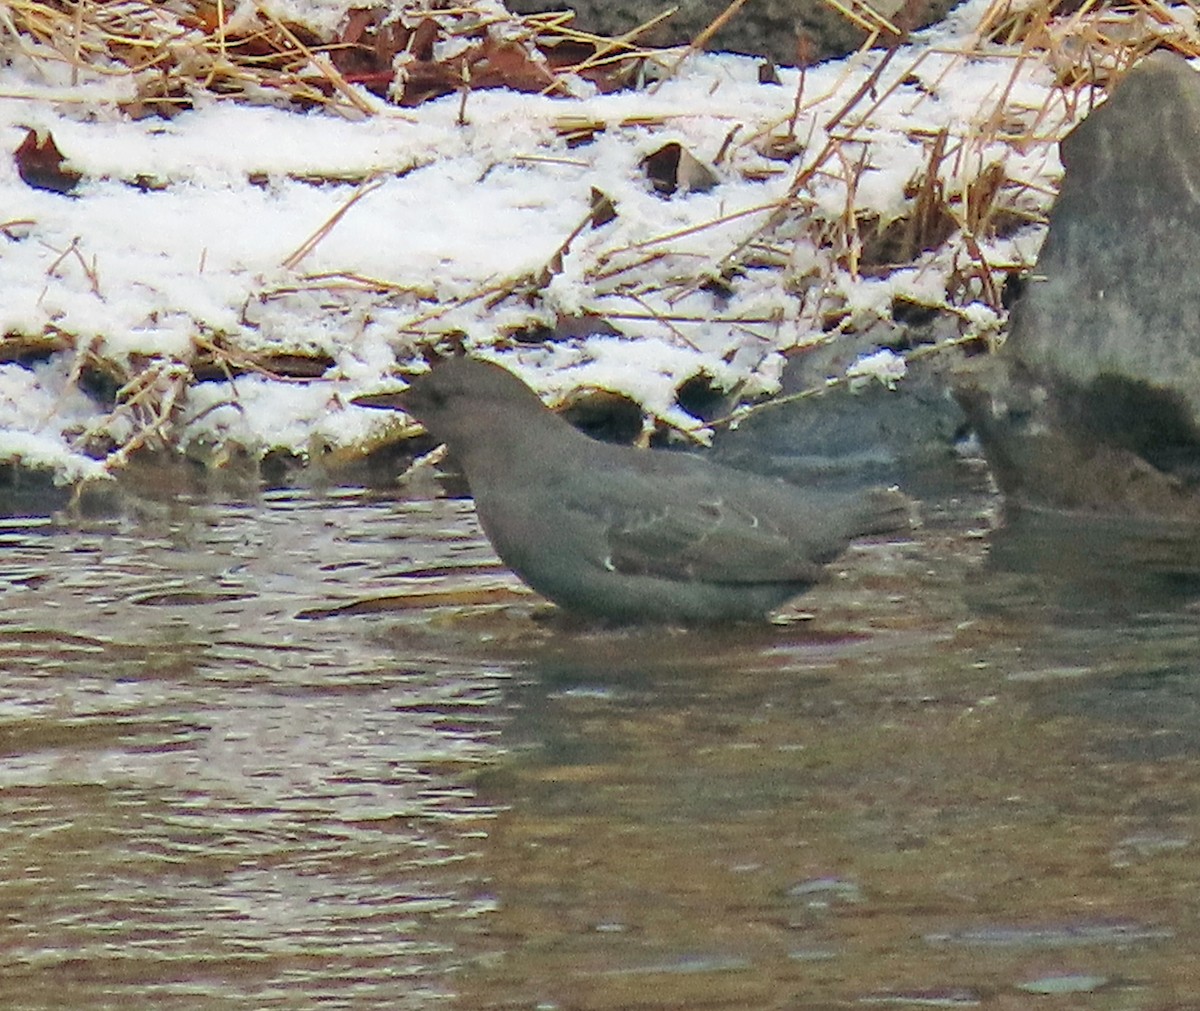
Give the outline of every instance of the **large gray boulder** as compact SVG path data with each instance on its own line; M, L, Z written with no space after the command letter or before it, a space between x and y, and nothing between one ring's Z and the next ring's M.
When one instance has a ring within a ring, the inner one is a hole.
M1062 143L1061 156L1067 175L1050 217L1050 228L1027 296L1015 306L1006 351L1015 359L1038 371L1049 370L1082 386L1113 376L1175 392L1193 418L1200 412L1200 152L1200 77L1181 57L1164 52L1150 55L1126 78L1109 101L1078 126Z
M1008 340L997 356L958 377L958 390L1003 491L1014 500L1050 507L1200 519L1200 77L1177 55L1156 52L1134 69L1110 98L1063 141L1061 152L1066 173L1037 266L1013 312Z

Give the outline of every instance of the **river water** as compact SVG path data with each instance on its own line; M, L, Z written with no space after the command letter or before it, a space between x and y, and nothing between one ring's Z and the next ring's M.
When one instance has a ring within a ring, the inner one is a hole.
M4 1009L522 1008L526 1009L927 1007L1161 1009L1200 1005L1200 553L1190 532L1034 517L996 528L996 504L984 490L925 504L925 523L909 537L855 547L776 624L717 632L605 631L562 621L497 566L466 501L339 489L136 502L106 515L13 515L0 521L0 1001Z

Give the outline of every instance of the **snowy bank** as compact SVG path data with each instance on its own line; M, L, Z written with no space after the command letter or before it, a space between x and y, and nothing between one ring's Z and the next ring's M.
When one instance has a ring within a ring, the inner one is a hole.
M388 386L432 351L465 349L499 357L555 402L588 388L630 397L644 408L647 424L706 438L706 424L676 403L679 385L697 375L747 401L773 391L787 355L892 320L900 304L926 305L957 319L958 341L992 342L1003 330L1003 279L1033 264L1060 173L1056 141L1095 104L1114 75L1154 44L1195 40L1190 9L1156 5L1170 20L1106 12L1053 18L1013 5L969 0L943 24L892 50L869 51L762 83L755 60L723 55L661 56L658 84L606 93L585 75L556 71L554 93L470 89L406 108L338 75L312 46L313 74L337 85L324 105L249 87L232 97L194 85L177 115L146 115L146 70L62 59L63 50L7 26L0 80L0 137L15 152L33 129L65 156L62 185L32 185L19 158L1 159L0 461L50 469L64 482L113 474L136 452L163 448L218 467L230 450L352 457L413 433L406 421L351 405L354 395ZM438 14L406 4L410 24L433 22L445 58L486 38L514 38L537 66L540 40L489 2L474 13ZM645 160L673 142L703 167L674 191ZM903 363L887 353L857 362L850 375L902 383ZM347 19L327 3L309 29L325 38ZM239 5L230 22L256 17Z

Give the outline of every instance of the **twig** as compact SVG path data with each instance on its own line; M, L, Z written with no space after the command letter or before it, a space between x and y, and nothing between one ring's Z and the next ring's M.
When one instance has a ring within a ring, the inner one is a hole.
M372 178L359 185L355 193L298 247L282 263L284 269L293 270L326 237L356 203L382 186L386 180L376 178Z
M595 36L584 36L580 33L564 36L578 40L585 40L596 45L596 51L579 63L562 69L561 73L579 74L586 70L624 60L643 57L650 54L650 50L636 50L632 52L622 52L617 50L633 49L632 42L678 12L679 7L672 7L662 11L637 27L615 38L605 39ZM548 85L542 92L543 96L550 93L555 85Z
M258 13L267 18L296 49L321 72L336 93L340 94L355 108L362 114L369 116L375 114L375 109L363 99L361 95L349 85L324 54L319 58L281 21L269 12L261 5L257 5Z
M757 404L739 406L728 414L708 422L711 428L723 427L743 421L752 415L822 395L832 390L849 384L855 378L844 375L827 379L819 385L806 388L795 393L772 398ZM969 334L917 349L899 356L906 364L960 347L977 343L981 337L977 334Z
M726 9L693 39L682 54L667 68L663 76L648 89L649 94L654 95L665 82L673 77L688 58L698 51L702 50L714 34L726 25L749 0L731 0Z

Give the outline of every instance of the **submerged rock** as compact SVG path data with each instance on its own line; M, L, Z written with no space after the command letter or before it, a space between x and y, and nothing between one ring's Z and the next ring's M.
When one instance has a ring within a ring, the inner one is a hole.
M751 416L734 429L719 432L713 443L713 457L732 467L783 478L797 484L849 488L875 484L896 484L922 497L963 481L955 446L964 426L962 413L947 395L944 380L929 363L922 363L893 391L875 382L856 392L843 385L811 398L774 406Z
M856 356L878 346L877 334L866 334L861 342L842 342L795 357L784 371L781 401L767 403L732 428L719 428L713 442L713 456L729 466L783 478L799 485L852 488L876 484L898 484L910 494L925 497L960 486L965 479L957 447L968 426L963 412L949 392L948 374L962 358L955 352L910 360L905 376L891 388L871 378L860 385L844 382L824 389L826 377L843 375ZM820 391L799 399L789 399L801 391Z
M1012 500L1043 506L1124 514L1200 518L1200 275L1195 266L1200 260L1200 77L1180 56L1156 52L1134 69L1109 100L1063 140L1061 153L1066 173L1035 272L1014 309L1009 338L998 355L958 375L957 393L981 439L1000 488Z

